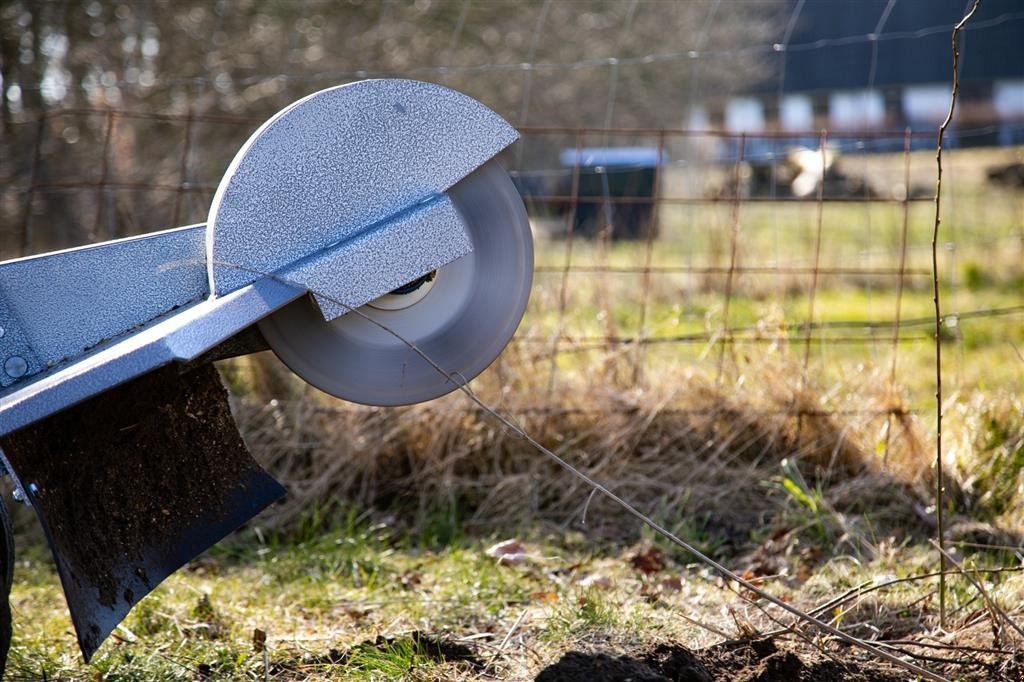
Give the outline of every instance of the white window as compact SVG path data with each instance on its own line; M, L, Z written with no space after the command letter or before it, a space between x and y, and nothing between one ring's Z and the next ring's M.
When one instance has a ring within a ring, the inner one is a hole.
M731 132L759 132L764 130L765 124L764 108L762 102L758 99L750 97L740 97L729 100L726 105L725 114L725 128Z
M786 131L811 131L814 127L814 120L812 100L808 95L795 94L786 95L781 99L779 107L779 116L781 128Z
M885 112L884 99L880 91L874 90L859 90L857 91L842 91L833 93L830 97L829 104L829 110L830 122L834 127L842 129L855 129L877 127L883 124L885 120Z
M1000 80L993 83L993 105L999 117L1003 119L1007 119L1024 117L1024 80Z
M706 109L703 105L697 104L690 107L687 123L687 127L691 130L709 130L711 127L710 119Z
M945 84L907 86L904 90L902 96L902 103L904 114L911 123L925 123L938 124L944 120L948 112L950 101L950 86Z

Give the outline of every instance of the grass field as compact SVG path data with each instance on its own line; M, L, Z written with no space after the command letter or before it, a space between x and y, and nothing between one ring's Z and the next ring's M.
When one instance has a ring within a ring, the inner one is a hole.
M983 166L1020 155L1022 150L950 153L941 247L948 543L963 571L952 566L945 628L938 621L934 502L934 356L930 242L935 206L912 202L906 214L906 278L899 289L903 205L826 203L819 218L815 202L665 206L655 245L573 241L573 267L634 269L626 273L571 272L561 298L566 241L546 236L539 224L535 292L517 342L473 387L485 401L513 414L528 433L706 552L792 604L954 679L1019 679L1024 666L1023 635L1009 622L1024 623L1024 233L1024 193L984 185ZM638 679L673 679L664 657L706 647L699 662L714 679L907 679L905 674L801 626L649 533L616 506L555 466L457 394L424 406L382 411L331 401L297 382L265 355L221 366L235 397L235 415L252 450L292 490L285 502L172 577L138 606L88 667L80 662L53 566L25 509L18 512L20 551L12 602L16 626L8 679L534 679L620 679L626 669ZM902 156L842 159L882 184L902 177ZM912 184L927 184L934 155L916 151L911 158ZM768 650L747 657L731 640L757 643L782 628ZM816 261L821 268L886 269L885 275L811 273ZM518 540L505 554L486 551L493 543ZM728 275L730 264L765 271ZM903 320L894 354L893 322Z

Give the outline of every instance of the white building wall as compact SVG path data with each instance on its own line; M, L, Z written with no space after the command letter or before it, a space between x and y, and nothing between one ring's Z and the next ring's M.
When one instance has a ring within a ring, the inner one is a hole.
M945 84L929 84L927 85L910 85L905 87L902 94L902 104L904 116L911 122L940 124L945 118L949 109L950 99L950 86Z
M1015 119L1024 117L1024 79L1014 80L1001 80L993 82L993 105L998 116L1002 119Z
M687 118L686 127L691 130L709 130L711 126L710 118L705 107L700 104L692 105Z

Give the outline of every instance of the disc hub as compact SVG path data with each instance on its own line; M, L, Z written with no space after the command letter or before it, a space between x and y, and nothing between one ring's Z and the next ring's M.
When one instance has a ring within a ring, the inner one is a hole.
M367 304L371 307L380 310L399 310L407 308L421 301L432 289L436 280L438 271L434 270L427 274L399 287Z

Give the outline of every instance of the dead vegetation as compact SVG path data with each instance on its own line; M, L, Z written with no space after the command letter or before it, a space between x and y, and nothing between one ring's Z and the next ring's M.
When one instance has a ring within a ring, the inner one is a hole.
M882 546L924 542L935 533L929 444L923 438L918 415L879 402L876 414L823 392L809 379L793 387L792 375L800 370L782 356L772 364L761 362L722 386L689 371L661 379L658 388L622 390L564 383L542 403L516 404L507 398L503 409L540 442L713 555L740 559L759 572L773 572L794 558L811 565L841 553L872 559ZM459 394L425 405L389 410L345 405L300 392L306 389L275 379L278 397L264 400L252 395L235 403L236 416L254 454L285 482L290 492L266 522L287 531L316 508L329 519L332 507L368 509L415 534L438 530L479 535L541 527L582 530L595 539L632 543L640 533L635 520L584 482L561 470ZM1013 419L1014 399L990 400L988 413L964 407L961 437L965 440L946 476L962 515L950 523L951 540L1019 546L1020 537L1011 489L1018 485L1022 426ZM260 375L276 374L274 360L257 360ZM978 433L970 419L988 419L990 438ZM544 390L534 385L516 393L535 396ZM236 383L249 373L233 368Z
M234 413L253 453L289 486L290 497L258 521L260 528L194 562L131 613L124 632L98 653L98 669L111 674L223 679L570 679L612 679L905 680L906 673L775 613L756 594L729 585L677 549L645 534L622 510L552 464L458 394L423 406L384 410L331 402L288 377L272 358L262 356L221 367L235 393ZM1015 624L1024 622L1016 500L1000 485L1020 475L1020 397L988 395L982 406L959 400L948 421L957 456L947 471L957 510L950 527L953 554L949 625L938 629L928 443L920 416L910 410L885 411L889 398L881 393L876 414L807 377L795 383L801 362L781 353L742 365L720 383L694 373L663 373L641 391L617 389L605 374L566 376L548 396L543 370L515 373L499 365L476 388L549 447L760 587L850 634L953 680L1016 680L1024 663ZM34 556L29 571L37 580L14 595L15 613L34 613L15 646L12 671L72 678L89 670L58 645L68 627L41 606L52 603L57 581ZM503 393L511 375L523 385Z

